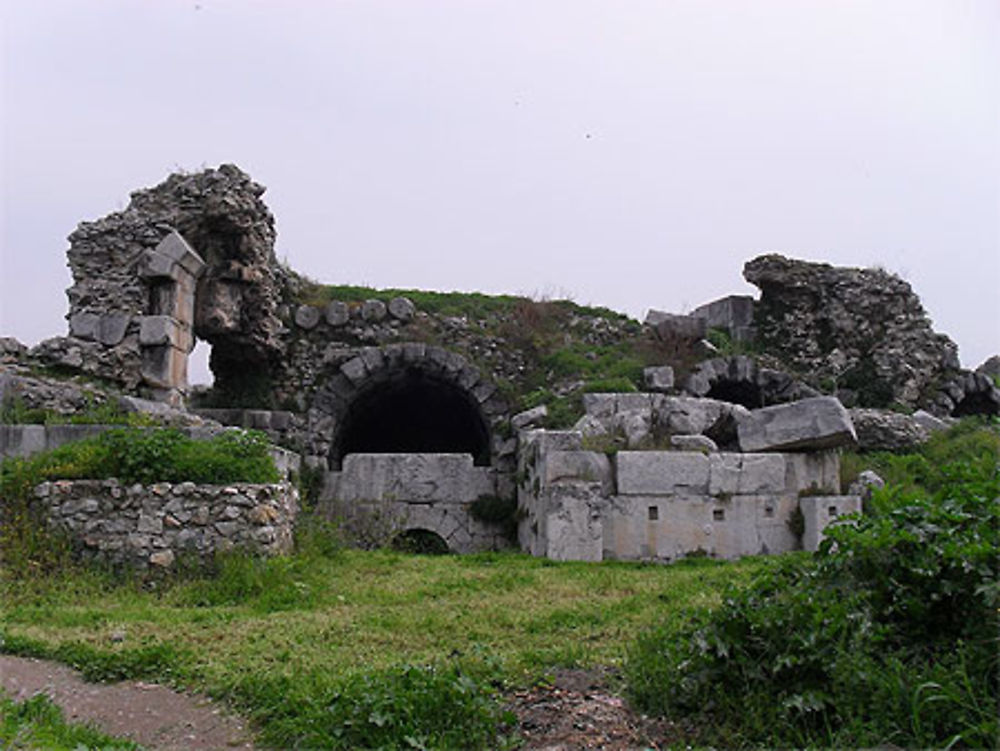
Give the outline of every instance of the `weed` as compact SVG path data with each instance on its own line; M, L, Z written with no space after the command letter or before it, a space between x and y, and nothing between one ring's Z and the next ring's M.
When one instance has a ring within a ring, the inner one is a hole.
M0 746L7 748L86 749L97 748L115 751L138 750L138 746L130 741L109 736L91 725L67 723L61 709L44 693L39 693L19 703L0 695Z

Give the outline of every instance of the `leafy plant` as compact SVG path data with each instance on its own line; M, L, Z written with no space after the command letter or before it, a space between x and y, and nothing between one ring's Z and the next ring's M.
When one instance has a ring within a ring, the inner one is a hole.
M714 731L707 738L722 745L867 746L889 742L906 746L989 745L997 738L998 610L1000 599L996 562L1000 549L1000 473L996 463L979 462L975 456L936 468L931 483L939 488L930 496L890 487L875 494L872 513L828 530L828 537L815 557L793 556L771 563L768 571L746 591L729 593L717 612L699 617L679 634L655 628L631 647L627 669L630 693L642 708L664 714L712 714Z

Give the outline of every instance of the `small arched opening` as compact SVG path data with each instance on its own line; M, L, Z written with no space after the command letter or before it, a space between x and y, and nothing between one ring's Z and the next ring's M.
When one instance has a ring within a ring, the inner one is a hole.
M490 436L487 424L474 397L455 384L417 368L412 367L391 374L366 388L353 398L343 417L330 457L332 466L339 467L343 458L352 453L466 453L471 455L476 466L490 466Z
M968 394L957 403L952 413L952 417L962 417L974 415L986 415L993 416L1000 415L1000 405L992 398L990 391L975 391Z
M396 550L409 553L429 555L443 555L451 552L447 543L443 537L434 531L420 528L412 528L404 531L396 535L392 540L391 547Z
M706 396L713 399L741 405L749 409L754 409L764 406L764 395L762 389L753 381L720 378L713 383Z

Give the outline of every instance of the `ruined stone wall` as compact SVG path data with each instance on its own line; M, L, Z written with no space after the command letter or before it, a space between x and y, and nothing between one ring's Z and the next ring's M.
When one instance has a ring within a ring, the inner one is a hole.
M188 483L125 486L113 480L48 481L36 487L34 502L40 505L51 527L67 534L84 557L142 568L172 566L179 556L187 555L206 562L215 552L239 548L266 555L291 552L293 526L298 510L298 492L292 484L258 485L241 483L223 486Z
M947 336L935 333L917 295L906 282L881 269L836 268L826 264L801 261L768 254L749 261L744 268L744 277L762 290L755 314L757 341L765 352L776 355L792 370L804 375L825 390L833 389L848 406L887 407L894 403L914 407L934 402L938 387L959 370L957 347Z
M69 336L45 341L32 353L44 363L83 371L118 384L127 391L179 402L187 388L186 357L196 337L213 342L213 370L220 381L243 379L251 364L258 367L276 358L281 350L277 312L285 280L274 256L274 219L260 197L265 190L232 164L224 166L194 174L175 174L156 187L133 193L126 209L93 222L83 222L70 236L67 254L74 281L69 294Z

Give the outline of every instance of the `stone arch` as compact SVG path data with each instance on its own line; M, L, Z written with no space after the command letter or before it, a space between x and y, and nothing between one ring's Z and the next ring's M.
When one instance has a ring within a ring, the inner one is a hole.
M312 403L310 426L312 453L325 456L331 469L338 469L348 453L470 453L478 466L495 466L503 441L500 426L508 417L508 406L492 381L486 378L461 355L422 342L363 348L353 357L340 365L338 371L317 394Z
M687 379L684 390L694 396L711 398L740 405L752 409L820 395L818 391L780 371L761 367L750 357L739 355L726 358L715 358L699 363Z
M447 540L436 530L419 527L409 527L396 534L392 541L392 547L405 552L436 555L445 554L452 552Z

